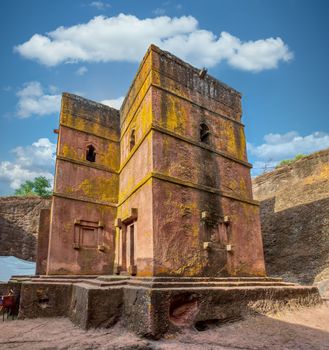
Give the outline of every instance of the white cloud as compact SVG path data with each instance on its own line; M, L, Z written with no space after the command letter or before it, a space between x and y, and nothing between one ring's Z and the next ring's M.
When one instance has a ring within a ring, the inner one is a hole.
M56 94L49 94L45 93L43 88L41 84L36 81L31 81L33 82L26 83L22 89L17 92L18 99L17 108L17 115L22 118L27 118L33 115L40 115L38 116L47 115L53 113L59 112L60 106L61 96ZM53 93L57 90L54 86L50 86L49 91Z
M293 131L282 134L273 134L271 133L264 136L264 143L258 146L255 146L249 143L247 146L249 154L255 158L253 174L258 174L265 169L271 169L277 165L281 160L294 158L298 154L309 154L322 149L329 148L329 134L322 132L315 132L306 136L300 136L298 132Z
M82 66L78 68L75 73L80 76L82 76L88 71L87 67L83 66Z
M265 143L255 147L256 146L249 145L250 153L258 158L265 160L279 161L283 159L288 159L293 157L299 153L306 154L314 152L321 149L328 148L329 146L329 134L322 132L315 132L306 136L300 136L296 131L292 131L285 134L267 134L264 138Z
M110 99L102 100L101 103L116 109L120 109L123 101L124 100L124 96L122 96L116 99Z
M50 142L48 138L40 138L39 140L27 146L21 146L17 147L11 151L15 157L14 161L0 161L0 181L9 185L11 189L16 189L27 180L32 180L38 176L44 176L53 182L53 171L55 159L56 145Z
M231 40L237 41L235 46L236 50L234 54L228 58L228 63L234 67L256 72L260 70L277 68L279 61L288 61L293 58L293 54L289 50L281 38L269 38L264 40L250 41L243 43L238 39L231 36ZM226 35L230 35L227 32Z
M92 1L89 5L92 7L94 7L98 9L99 10L103 10L107 8L110 8L111 6L110 4L100 1Z
M257 72L266 69L276 68L281 61L288 61L293 58L293 54L281 38L270 38L244 42L227 32L221 32L219 36L210 31L198 28L198 20L191 16L173 17L163 16L152 18L140 19L132 15L119 14L118 16L111 17L97 16L88 22L68 27L60 27L55 30L44 35L36 34L24 43L15 47L15 51L27 58L48 66L54 66L61 63L84 62L101 62L118 61L139 62L149 45L153 43L198 66L214 66L224 61L233 67L238 69Z

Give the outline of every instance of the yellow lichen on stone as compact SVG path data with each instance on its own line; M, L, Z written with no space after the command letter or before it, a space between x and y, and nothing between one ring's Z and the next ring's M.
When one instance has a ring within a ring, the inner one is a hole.
M70 147L66 144L63 144L61 151L61 155L64 155L62 156L74 159L79 159L78 154L75 149L74 149Z
M244 130L242 126L239 126L239 138L240 138L239 142L239 146L238 155L237 153L238 158L242 160L246 160L246 143Z
M102 158L102 163L110 169L115 170L119 170L120 160L118 148L120 147L116 144L111 142L109 142L107 148L106 153Z
M182 132L183 129L184 131L184 125L186 122L186 113L184 113L184 110L178 102L175 97L168 95L167 94L165 104L166 102L166 115L165 124L164 126L171 131L176 132Z
M105 137L114 140L118 141L118 137L112 128L108 128L96 122L93 123L83 118L76 115L72 115L72 113L68 110L63 110L61 116L61 123L65 126L84 132L88 132L96 135L101 137Z
M78 191L82 191L83 195L89 198L92 198L104 201L112 202L116 202L118 193L118 185L114 178L106 178L98 176L99 177L94 177L83 180L80 184L77 189Z

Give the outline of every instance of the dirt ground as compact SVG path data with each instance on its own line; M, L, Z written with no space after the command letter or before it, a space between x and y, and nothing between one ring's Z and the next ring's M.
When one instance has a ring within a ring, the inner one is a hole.
M191 329L159 341L152 341L145 339L141 339L117 326L111 329L101 329L85 331L73 325L68 319L62 318L6 321L0 324L0 349L57 350L90 350L94 349L107 350L121 349L134 350L162 350L229 349L256 349L260 350L269 349L273 350L280 349L329 349L329 304L316 307L303 309L293 312L287 312L272 316L257 316L237 322L220 326L214 326L204 331L199 331Z

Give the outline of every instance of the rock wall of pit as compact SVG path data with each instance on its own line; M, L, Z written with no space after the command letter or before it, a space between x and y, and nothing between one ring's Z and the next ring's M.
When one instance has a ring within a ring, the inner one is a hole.
M8 256L12 255L22 259L35 261L36 259L37 240L39 220L40 210L44 208L50 208L51 200L52 199L36 197L11 197L0 197L0 256Z
M253 188L254 198L260 201L261 215L261 224L263 237L265 258L268 276L279 276L291 281L306 284L317 283L329 279L329 149L327 149L310 155L290 165L279 168L271 172L259 176L253 180Z

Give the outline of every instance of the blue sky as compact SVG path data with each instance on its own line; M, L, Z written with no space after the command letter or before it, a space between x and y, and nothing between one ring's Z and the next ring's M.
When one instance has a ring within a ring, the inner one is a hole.
M199 67L206 66L210 74L237 89L243 94L243 121L246 126L249 159L254 165L254 175L284 159L293 157L298 153L309 153L329 146L329 130L327 102L329 98L328 80L329 76L328 53L329 19L329 1L285 0L128 1L20 0L1 0L0 5L0 27L1 31L0 60L0 122L1 142L0 165L0 195L9 195L24 181L42 174L52 179L56 138L52 130L58 127L60 92L71 92L118 107L134 76L140 59L149 44L154 43Z

